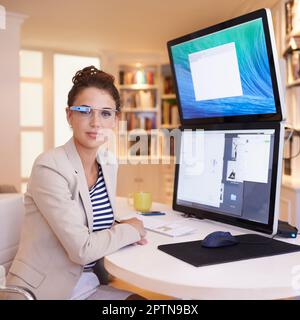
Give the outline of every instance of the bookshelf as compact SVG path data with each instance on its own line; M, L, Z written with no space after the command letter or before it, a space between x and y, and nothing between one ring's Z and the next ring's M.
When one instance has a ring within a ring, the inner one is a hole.
M300 99L299 62L298 62L300 43L300 21L299 17L300 12L299 1L279 0L272 8L272 12L277 50L281 54L279 59L281 68L282 76L285 75L284 79L285 89L286 125L294 129L300 128L300 111L299 107ZM280 201L280 219L288 222L292 225L300 226L300 189L299 185L300 177L300 157L296 155L300 149L300 141L298 136L296 135L285 142L284 165L283 170Z
M158 127L158 118L157 114L159 111L159 87L157 82L158 80L158 70L157 66L149 66L121 65L119 68L119 88L122 106L122 120L127 122L127 130L139 129L150 130Z
M283 55L285 59L286 63L286 88L289 89L300 85L300 1L296 0L289 0L284 3L285 23L285 49Z
M159 124L159 96L158 73L158 66L154 65L142 65L138 64L128 65L124 64L119 66L119 89L122 107L121 119L128 133L129 139L128 143L122 152L120 152L119 157L125 159L129 156L133 159L136 157L141 161L150 154L151 150L150 140L148 134L151 130L158 128ZM138 151L134 146L137 142L145 139L149 140L146 146L141 144L141 147Z
M176 97L175 93L175 89L170 67L169 63L161 66L162 87L161 104L161 128L169 128L171 129L180 127L180 122Z
M178 111L178 106L176 98L175 90L170 64L165 64L161 66L162 91L161 100L161 115L160 128L164 129L168 129L170 132L174 129L179 128L180 124L179 112ZM175 154L175 146L174 139L170 139L170 154L173 158Z
M123 121L123 129L127 129L131 141L126 148L129 149L138 141L134 137L143 134L148 136L148 146L147 151L145 148L136 153L135 148L131 151L143 161L145 156L155 155L158 159L163 159L162 146L154 146L148 134L154 129L166 129L171 130L179 127L180 123L176 98L170 65L166 64L156 65L151 64L147 65L137 64L123 64L118 66L118 86L120 94L122 107L121 119ZM133 155L124 149L118 157L124 158L128 154L133 160ZM170 153L173 157L174 151L173 142ZM141 136L140 140L144 139Z

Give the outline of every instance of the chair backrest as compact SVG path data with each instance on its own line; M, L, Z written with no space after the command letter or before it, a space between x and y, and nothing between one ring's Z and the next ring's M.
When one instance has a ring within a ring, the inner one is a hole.
M0 265L0 288L5 286L6 283L5 274L6 276L5 269L4 267Z
M17 191L15 187L13 185L1 184L0 187L0 193L17 193Z
M0 265L4 266L7 272L16 254L18 247L20 236L21 228L24 216L23 194L0 194Z

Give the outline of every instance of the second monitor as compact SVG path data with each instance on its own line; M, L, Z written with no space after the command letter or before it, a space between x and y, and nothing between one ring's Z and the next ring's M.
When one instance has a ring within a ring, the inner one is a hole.
M260 121L280 121L285 118L282 88L280 77L278 60L270 10L262 9L236 18L186 35L168 42L168 50L173 73L181 121L182 125L206 123Z

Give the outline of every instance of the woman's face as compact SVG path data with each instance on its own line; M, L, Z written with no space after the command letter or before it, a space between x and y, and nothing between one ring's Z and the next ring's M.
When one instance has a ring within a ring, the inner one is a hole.
M108 135L104 131L108 129L112 129L116 126L117 118L116 114L114 112L112 117L107 117L108 113L102 110L105 109L116 110L115 101L108 92L94 87L91 87L84 89L77 95L73 104L75 106L79 106L83 105L92 107L93 109L89 115L84 114L79 111L72 111L68 108L66 109L68 122L73 130L73 136L75 141L85 148L92 149L98 149L100 145L105 142L104 137Z

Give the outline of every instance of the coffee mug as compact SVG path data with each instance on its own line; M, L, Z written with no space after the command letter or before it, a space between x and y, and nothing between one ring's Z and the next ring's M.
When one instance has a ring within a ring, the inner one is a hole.
M147 212L150 211L152 204L152 197L150 192L137 192L129 194L129 204L134 207L135 210L143 212Z

